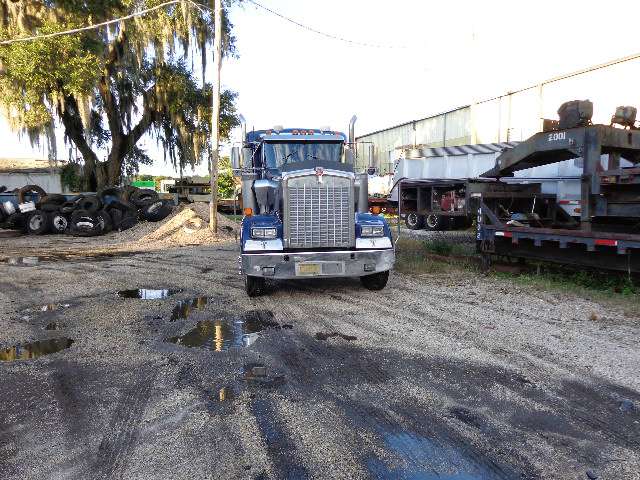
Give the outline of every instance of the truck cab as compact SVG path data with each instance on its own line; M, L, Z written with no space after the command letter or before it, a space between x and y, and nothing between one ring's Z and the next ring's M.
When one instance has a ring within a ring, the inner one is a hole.
M243 133L243 146L232 150L232 164L242 179L243 218L242 222L239 263L248 296L257 296L264 291L265 279L285 279L359 277L366 288L376 291L384 288L396 259L389 226L383 217L370 214L368 210L367 174L355 174L353 152L345 134L325 129L278 128Z

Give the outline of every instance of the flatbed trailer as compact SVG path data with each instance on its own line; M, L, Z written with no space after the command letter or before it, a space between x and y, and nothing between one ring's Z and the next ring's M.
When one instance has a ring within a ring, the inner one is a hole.
M579 218L571 217L560 207L557 198L534 191L523 191L518 184L511 184L506 190L498 192L491 188L479 188L470 193L477 212L477 247L486 268L494 256L542 260L571 265L625 271L630 274L640 272L640 139L640 130L634 127L635 118L626 128L603 125L584 124L551 132L540 132L498 157L494 168L482 174L499 180L520 170L579 157L583 159Z

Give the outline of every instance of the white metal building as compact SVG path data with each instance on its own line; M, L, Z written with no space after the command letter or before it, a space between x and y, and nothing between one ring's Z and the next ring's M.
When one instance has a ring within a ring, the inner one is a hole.
M594 103L593 123L609 124L617 106L628 105L640 108L640 54L638 54L554 78L526 88L464 106L442 113L357 137L358 145L358 168L377 167L381 173L391 172L395 161L399 155L399 149L411 147L436 147L521 141L542 130L543 119L557 119L557 111L561 104L569 100L588 99Z
M29 159L20 159L0 158L0 186L6 186L8 191L28 185L37 185L44 189L47 193L60 193L63 191L60 168L50 165L49 160Z

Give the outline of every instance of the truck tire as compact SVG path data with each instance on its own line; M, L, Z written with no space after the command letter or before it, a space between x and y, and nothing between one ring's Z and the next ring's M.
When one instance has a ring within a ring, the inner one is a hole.
M15 212L10 214L5 221L5 226L7 229L16 230L23 232L26 232L26 216L19 212Z
M160 201L156 201L142 208L140 213L143 218L148 221L153 222L157 222L163 220L172 213L173 208L168 202Z
M265 284L265 279L262 277L257 277L253 276L245 275L245 291L249 297L256 297L262 294L264 290Z
M411 230L419 230L423 228L425 219L424 216L414 213L410 213L405 216L405 223L407 227Z
M432 214L425 216L424 223L424 228L429 231L441 231L446 229L447 218L439 215Z
M51 215L51 231L54 233L60 234L64 233L67 229L69 225L69 221L66 215L58 212Z
M49 231L50 221L50 217L48 213L44 211L40 210L35 210L28 215L26 223L27 233L35 235L43 235Z
M378 291L383 289L386 287L389 277L389 271L383 271L385 272L380 272L370 275L359 277L362 284L366 289L374 291Z

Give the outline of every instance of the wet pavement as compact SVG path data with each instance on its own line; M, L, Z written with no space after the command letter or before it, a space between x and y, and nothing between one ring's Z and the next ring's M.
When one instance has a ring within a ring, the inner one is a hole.
M0 381L5 393L0 411L0 475L3 479L82 478L121 479L425 479L429 480L560 479L638 479L640 470L640 381L637 377L639 317L587 299L523 290L497 279L448 274L418 277L394 274L387 289L374 293L362 289L357 280L315 281L268 283L266 296L248 299L236 270L237 253L231 244L223 248L182 248L91 263L83 259L43 262L28 269L6 268L0 281Z

